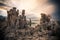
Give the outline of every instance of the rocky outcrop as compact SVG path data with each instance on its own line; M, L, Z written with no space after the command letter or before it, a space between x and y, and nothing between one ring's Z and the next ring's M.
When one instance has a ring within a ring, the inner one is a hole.
M50 16L48 16L42 13L41 15L40 24L39 25L37 24L38 25L34 27L36 28L31 27L31 18L30 21L29 26L25 15L25 10L22 10L22 14L20 16L19 14L19 10L18 10L14 7L8 11L7 12L8 16L7 14L7 20L5 17L6 20L0 24L4 26L2 26L2 30L5 30L1 32L5 33L4 34L4 40L58 40L57 36L56 35L59 31L56 30L59 28L59 25L57 21L52 21L50 20Z

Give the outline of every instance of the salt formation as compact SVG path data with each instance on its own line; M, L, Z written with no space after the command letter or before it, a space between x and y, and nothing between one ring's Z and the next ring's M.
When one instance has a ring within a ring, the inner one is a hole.
M10 11L7 11L8 16L7 14L7 22L6 20L7 26L5 30L5 40L57 40L56 36L54 35L56 32L56 31L58 24L56 21L52 21L50 20L50 16L45 15L47 14L42 13L41 15L40 24L39 25L37 24L38 25L34 27L36 28L31 27L31 18L30 20L30 24L29 22L30 26L28 26L28 24L25 14L25 10L22 10L22 14L20 16L19 14L19 10L17 10L14 6L13 9L8 10ZM18 15L19 15L19 16L18 17ZM54 23L53 24L53 22L54 22Z

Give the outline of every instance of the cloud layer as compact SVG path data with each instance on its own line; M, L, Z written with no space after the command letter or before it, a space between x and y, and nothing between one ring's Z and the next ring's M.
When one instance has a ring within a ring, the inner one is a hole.
M20 10L20 14L21 14L21 10L24 9L26 10L26 13L27 17L31 18L30 17L33 19L34 18L38 18L39 19L40 18L40 14L43 13L48 14L46 15L51 15L54 11L55 10L55 6L54 5L49 3L48 0L32 0L34 1L30 0L4 0L6 1L2 0L2 3L5 3L1 5L4 6L2 5L6 5L6 6L2 7L5 8L6 8L7 5L7 8L8 11L10 7L11 8L15 6L16 7L18 7L16 8ZM4 15L4 14L3 13L3 15ZM28 15L29 15L29 16L28 17Z

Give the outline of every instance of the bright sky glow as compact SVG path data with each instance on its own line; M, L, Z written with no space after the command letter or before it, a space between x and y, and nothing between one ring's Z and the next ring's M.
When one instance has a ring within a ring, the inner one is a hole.
M55 6L52 4L48 3L48 0L8 0L4 3L7 5L11 7L12 8L13 7L17 7L17 9L19 9L21 15L21 12L24 8L26 11L26 16L29 18L35 18L40 19L40 17L41 15L39 14L44 13L48 15L52 15L52 14L55 10ZM4 15L8 15L6 14L1 14ZM8 10L10 9L8 8L7 8Z

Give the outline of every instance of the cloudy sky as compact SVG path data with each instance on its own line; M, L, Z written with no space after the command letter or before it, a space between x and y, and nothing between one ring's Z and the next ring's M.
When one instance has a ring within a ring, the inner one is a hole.
M1 4L0 2L0 10L5 11L1 13L5 16L6 16L5 13L6 15L5 10L9 10L9 8L16 7L18 7L16 8L20 10L20 15L21 13L21 12L24 8L26 11L26 15L29 17L35 17L39 18L41 13L44 13L48 15L48 14L51 15L55 10L55 5L50 3L49 0L32 0L34 1L30 0L0 0Z
M7 15L6 11L12 8L13 7L17 7L15 8L19 9L20 12L19 12L21 15L21 12L24 8L26 10L26 14L27 18L30 18L35 20L35 19L39 20L41 17L41 15L39 14L44 13L47 15L50 15L55 18L60 19L60 13L59 15L60 10L59 12L59 4L60 6L59 2L60 4L59 0L32 0L34 1L30 0L0 0L0 15L7 16ZM38 22L39 22L39 21L38 20Z

